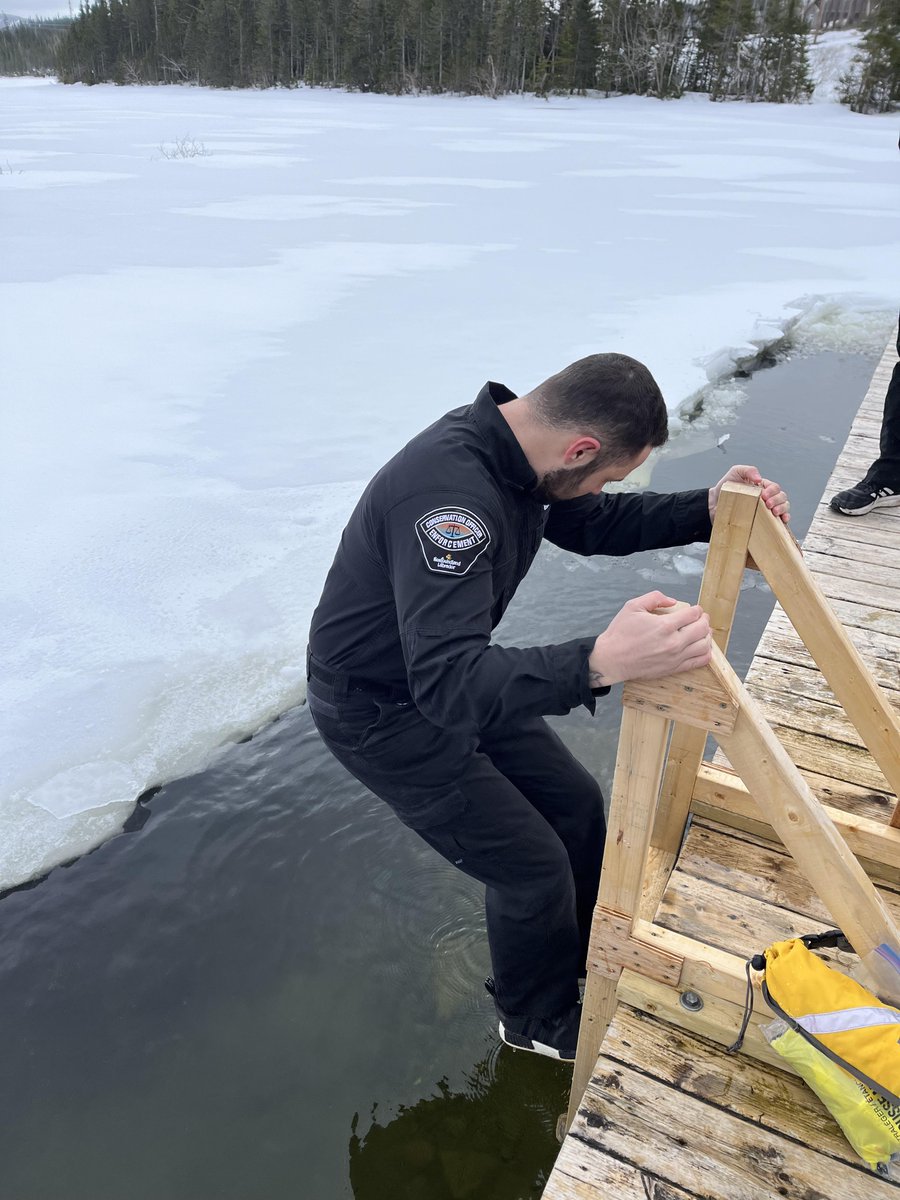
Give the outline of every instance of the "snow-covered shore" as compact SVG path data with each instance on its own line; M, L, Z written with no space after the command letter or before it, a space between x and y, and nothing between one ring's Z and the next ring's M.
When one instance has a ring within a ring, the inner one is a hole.
M309 91L232 93L180 88L72 88L37 80L0 80L0 293L3 606L0 757L0 887L21 882L90 847L121 827L137 795L152 784L201 768L224 741L255 728L301 698L306 626L346 514L366 479L411 433L447 409L468 401L488 377L522 390L582 354L608 348L633 353L653 369L673 409L795 325L826 344L884 343L896 306L898 154L893 119L856 116L830 102L798 107L639 100L392 98Z

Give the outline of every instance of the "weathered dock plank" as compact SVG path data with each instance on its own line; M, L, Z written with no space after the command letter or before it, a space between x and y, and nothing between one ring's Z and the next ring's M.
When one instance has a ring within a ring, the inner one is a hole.
M879 686L892 690L900 689L900 638L867 629L847 629L848 635L856 647ZM773 618L762 635L751 669L753 673L765 671L765 662L782 664L787 668L792 665L819 673L807 649L787 630L788 623L781 613L777 619Z
M603 1046L595 1072L544 1195L545 1200L601 1200L719 1197L735 1200L882 1200L898 1195L895 1184L875 1177L855 1159L817 1099L794 1079L778 1071L728 1055L711 1042L620 1006Z

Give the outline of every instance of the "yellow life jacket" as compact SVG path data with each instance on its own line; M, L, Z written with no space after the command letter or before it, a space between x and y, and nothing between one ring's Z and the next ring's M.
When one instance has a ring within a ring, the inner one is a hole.
M838 1057L851 1074L868 1077L862 1081L881 1094L889 1103L900 1106L900 1010L882 1002L861 984L833 969L808 949L800 938L772 944L765 952L766 961L763 994L768 1004L782 1019L793 1018L799 1027L795 1032L815 1038L817 1047Z
M782 1055L813 1088L838 1121L851 1144L870 1166L884 1173L891 1157L900 1153L900 1009L882 1002L864 986L824 963L808 947L845 944L839 930L775 943L747 965L763 973L762 992L767 1004L781 1019L764 1032L775 1051Z

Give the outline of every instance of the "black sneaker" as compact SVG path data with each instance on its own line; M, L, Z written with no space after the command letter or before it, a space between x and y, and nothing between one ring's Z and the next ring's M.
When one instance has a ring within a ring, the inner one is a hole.
M829 500L831 509L844 515L857 516L865 515L877 507L888 507L900 505L900 489L877 486L863 479L857 486L838 493Z
M505 1017L500 1020L499 1031L502 1041L510 1047L529 1051L564 1062L575 1062L582 1007L579 1002L560 1017L554 1018Z
M525 1050L561 1061L575 1062L582 1007L580 1002L557 1018L541 1018L504 1014L497 1008L500 1016L499 1029L501 1040L512 1048ZM489 978L485 982L486 989L496 1000L493 979Z

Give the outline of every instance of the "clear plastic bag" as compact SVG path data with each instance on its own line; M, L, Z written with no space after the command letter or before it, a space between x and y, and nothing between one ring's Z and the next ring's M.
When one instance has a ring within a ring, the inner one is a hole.
M871 952L861 957L860 962L872 989L882 1001L900 1007L900 958L894 949L886 943L882 943Z

